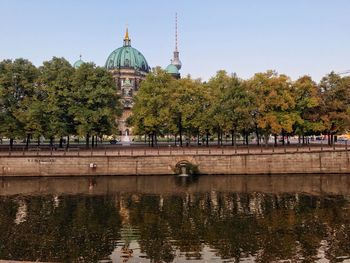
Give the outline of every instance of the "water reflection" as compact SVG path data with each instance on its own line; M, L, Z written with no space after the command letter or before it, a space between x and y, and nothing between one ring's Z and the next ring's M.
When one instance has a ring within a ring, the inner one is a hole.
M255 176L206 176L194 179L177 179L171 176L161 177L126 177L26 179L2 179L0 189L0 259L26 260L35 261L94 262L101 260L117 262L223 262L276 262L286 260L293 262L314 262L320 259L328 259L324 262L346 262L350 257L350 176L344 175L320 176L273 176L269 177Z

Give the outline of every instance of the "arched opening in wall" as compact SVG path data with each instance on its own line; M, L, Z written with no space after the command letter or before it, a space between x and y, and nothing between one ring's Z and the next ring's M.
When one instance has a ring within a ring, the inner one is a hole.
M129 136L130 133L128 128L127 130L126 128L125 132L125 136Z

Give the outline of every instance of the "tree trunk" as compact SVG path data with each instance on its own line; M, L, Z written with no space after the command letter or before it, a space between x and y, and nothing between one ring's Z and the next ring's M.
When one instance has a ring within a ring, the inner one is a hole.
M257 142L258 147L260 144L260 137L258 127L256 123L255 126L256 137L258 138L256 138Z
M221 131L219 127L218 126L217 137L218 135L217 142L218 147L220 144L220 131Z
M30 138L30 134L27 134L26 143L26 147L24 148L28 149L29 148Z
M37 141L37 145L39 148L40 144L40 136L38 136Z
M89 142L90 136L89 134L86 134L86 147L89 148L90 144Z
M63 148L63 138L61 135L59 142L59 148Z
M182 133L182 127L180 123L179 134L179 138L180 146L182 147L183 146Z
M234 146L234 130L231 130L231 145Z
M207 129L206 134L206 145L208 148L209 144L209 132Z
M274 145L277 146L277 135L275 133L274 138Z
M52 149L54 142L54 138L52 137L50 137L50 146Z
M14 139L12 138L10 138L10 150L14 149L13 148Z
M247 146L249 143L249 134L247 131L245 135L245 140Z
M70 142L70 138L71 137L67 136L67 140L66 147L68 150Z

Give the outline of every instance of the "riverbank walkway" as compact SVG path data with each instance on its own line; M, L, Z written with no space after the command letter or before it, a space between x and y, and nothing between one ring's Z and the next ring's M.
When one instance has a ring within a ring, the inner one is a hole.
M27 149L23 147L16 147L11 150L8 149L8 147L0 146L0 157L3 156L169 156L192 155L244 155L248 154L252 155L257 154L285 154L301 152L323 152L346 151L350 150L350 148L347 144L335 144L331 146L323 144L293 145L280 145L276 146L272 145L259 145L261 146L254 145L224 146L211 146L207 147L203 146L197 146L183 147L171 146L151 147L138 145L132 146L116 146L112 147L108 145L100 145L96 148L75 147L63 148L35 147L31 147Z

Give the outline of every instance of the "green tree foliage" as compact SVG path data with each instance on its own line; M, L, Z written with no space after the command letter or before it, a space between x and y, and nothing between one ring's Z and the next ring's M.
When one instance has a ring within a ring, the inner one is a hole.
M322 132L324 129L323 123L320 119L319 113L321 101L319 90L317 84L308 76L303 76L296 80L293 84L293 90L296 102L296 109L302 120L298 122L295 127L295 133L303 137L303 143L305 142L304 135L315 134Z
M83 63L76 71L73 77L72 103L70 104L69 113L73 116L77 134L81 136L85 136L88 146L90 136L94 136L111 135L116 129L116 118L121 112L121 108L117 91L116 85L111 74L106 70L91 63Z
M10 139L10 145L12 148L13 140L17 137L23 137L29 126L23 122L23 116L31 103L32 98L36 88L38 72L34 65L27 60L21 59L16 59L15 61L7 60L0 62L0 136L4 136Z
M53 142L54 138L60 138L60 146L62 146L63 137L71 135L97 136L110 135L116 131L116 118L121 114L121 107L117 93L116 85L111 74L103 68L97 67L92 64L85 64L76 70L63 58L55 58L46 62L38 69L28 61L23 59L12 60L3 60L0 64L0 137L9 138L11 147L15 138L26 138L27 147L31 138L37 138L39 144L41 135Z
M210 136L217 136L219 145L222 144L224 136L231 137L233 146L238 136L247 144L253 133L258 144L263 137L267 143L270 136L274 135L276 144L278 135L282 135L283 144L285 136L298 135L304 139L305 135L323 134L328 135L329 143L333 143L334 136L348 131L350 127L350 78L331 73L325 76L318 85L309 76L303 76L293 82L288 76L271 71L256 74L248 80L239 79L236 75L230 75L221 70L207 82L193 79L189 76L182 79L175 79L160 68L155 68L145 79L135 97L135 101L131 116L128 120L128 124L133 127L133 134L149 136L151 146L155 145L159 136L172 135L183 146L183 137L187 137L186 144L196 135L198 144L201 138L208 143ZM85 136L88 145L92 135L94 143L97 137L114 134L117 129L116 121L122 110L113 76L103 68L85 63L76 70L63 58L54 58L37 68L28 61L23 59L0 61L0 137L9 138L11 147L15 138L26 139L27 147L31 138L37 139L39 145L42 135L53 143L54 139L59 138L61 147L63 138L72 135Z
M181 146L183 144L182 139L182 135L186 132L188 137L199 134L201 125L203 124L203 119L205 112L205 105L208 104L208 98L207 93L204 89L199 80L193 80L188 77L183 79L178 80L172 85L168 91L169 103L167 106L167 112L168 122L172 126L168 129L175 134L179 135L179 141Z
M332 72L321 80L319 88L320 88L321 98L321 105L320 109L321 117L324 127L324 132L329 135L329 143L332 144L333 142L334 135L341 133L350 129L350 82L349 78L342 78L338 75Z
M73 125L73 116L67 110L73 102L72 97L73 87L72 82L72 78L74 74L74 69L66 59L62 58L58 58L54 57L52 60L44 62L42 67L39 68L40 74L38 85L38 89L36 93L35 103L31 108L33 114L37 113L38 104L42 112L42 120L45 125L42 130L44 136L52 141L55 136L61 138L74 132ZM29 120L37 121L36 115L32 116L30 113Z
M146 79L142 82L137 95L134 101L134 105L132 110L133 114L128 121L134 128L134 132L137 134L144 134L149 136L153 145L156 141L157 135L164 134L168 129L173 130L172 124L168 117L169 116L168 107L170 100L168 95L171 86L174 85L175 80L168 74L159 68L155 68L147 75Z
M292 81L285 75L279 75L275 72L269 71L265 73L258 73L251 79L247 81L247 86L252 94L254 94L254 108L256 108L258 116L257 122L259 127L263 130L264 134L272 134L276 136L279 134L285 135L286 133L290 134L293 133L295 124L301 122L301 118L296 108L296 99L293 92Z
M129 122L134 128L134 132L138 134L159 135L171 134L178 137L181 145L183 134L189 138L196 136L206 138L207 143L209 135L217 135L218 144L222 144L224 134L231 134L232 144L234 144L239 133L247 144L250 136L254 132L257 144L263 137L267 143L270 135L274 135L276 144L278 135L282 135L282 143L287 135L302 135L304 143L304 135L321 134L319 133L339 134L345 132L349 129L349 78L343 78L333 73L325 77L318 86L309 76L304 76L293 82L288 76L271 71L255 74L251 79L241 80L235 75L229 75L224 71L218 71L215 76L205 83L198 80L193 80L189 77L177 80L157 67L146 79L142 84L140 90L136 96L132 117Z

